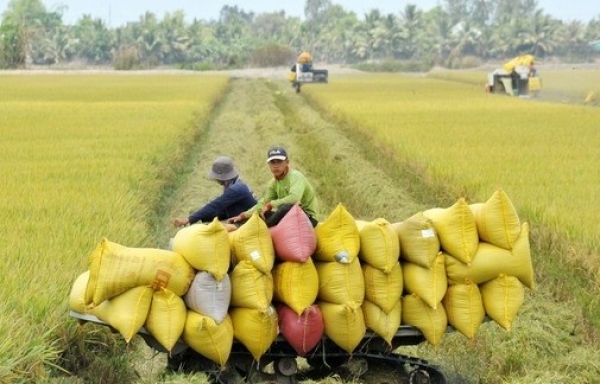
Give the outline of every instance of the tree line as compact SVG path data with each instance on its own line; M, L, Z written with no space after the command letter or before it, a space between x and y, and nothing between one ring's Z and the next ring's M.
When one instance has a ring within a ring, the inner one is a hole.
M78 64L111 66L117 69L140 69L164 66L195 70L289 65L299 49L311 51L315 62L351 64L402 65L406 69L421 70L436 65L452 68L468 67L492 60L502 60L524 53L531 53L540 58L556 58L569 62L589 62L600 57L600 14L587 23L575 20L565 21L552 17L539 7L536 0L444 0L437 6L425 12L412 3L395 13L385 14L375 8L360 16L329 0L305 0L304 18L288 16L284 11L254 14L235 6L222 6L218 20L193 20L187 23L184 9L166 13L161 17L149 11L139 16L138 20L111 29L102 19L83 14L72 26L63 22L64 7L48 10L40 0L11 0L2 16L0 27L0 68L25 68L29 66Z

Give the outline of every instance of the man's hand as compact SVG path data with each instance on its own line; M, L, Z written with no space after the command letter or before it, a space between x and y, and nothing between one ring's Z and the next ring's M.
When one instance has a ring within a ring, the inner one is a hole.
M227 223L230 224L241 222L247 219L246 215L243 213L240 214L240 215L232 217L228 219L227 218Z
M272 206L270 202L268 203L266 203L262 209L261 212L260 216L264 219L265 219L265 213L271 211L273 207Z
M176 218L172 220L172 224L177 227L181 227L189 224L189 218Z

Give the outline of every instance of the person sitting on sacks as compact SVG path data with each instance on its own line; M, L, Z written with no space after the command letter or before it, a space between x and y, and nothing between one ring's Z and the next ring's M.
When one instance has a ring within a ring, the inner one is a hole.
M250 187L242 181L237 171L231 158L226 156L220 156L215 159L207 178L217 181L223 187L223 191L221 195L217 197L195 212L186 218L176 218L172 220L172 224L179 227L200 222L211 222L216 217L220 220L224 221L236 216L255 205L257 201ZM228 231L233 231L239 226L224 222L224 224Z
M276 225L295 204L298 204L306 214L315 228L318 222L316 218L318 203L314 189L306 177L300 171L290 168L288 155L285 149L279 146L274 146L268 150L267 157L267 163L273 176L264 194L258 201L256 205L235 217L229 219L227 223L238 223L247 220L255 211L261 211L260 215L269 227Z

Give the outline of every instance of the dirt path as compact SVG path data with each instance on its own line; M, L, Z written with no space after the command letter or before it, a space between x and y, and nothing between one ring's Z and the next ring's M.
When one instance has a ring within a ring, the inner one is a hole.
M220 193L220 186L205 177L212 161L218 155L228 155L232 157L240 170L241 176L260 195L270 176L265 160L266 150L272 145L278 144L286 147L291 158L291 166L300 170L311 180L319 194L321 206L320 219L324 220L337 204L342 203L354 217L367 220L383 217L392 222L400 221L425 208L412 198L403 180L394 179L380 163L365 156L365 144L354 141L343 127L330 123L285 81L251 76L237 78L232 81L229 93L217 109L197 150L189 160L193 165L182 186L174 197L171 209L164 219L159 234L161 244L166 244L176 231L169 221L173 217L186 216ZM165 364L165 356L152 356L147 347L137 369L141 374L142 382L150 382Z

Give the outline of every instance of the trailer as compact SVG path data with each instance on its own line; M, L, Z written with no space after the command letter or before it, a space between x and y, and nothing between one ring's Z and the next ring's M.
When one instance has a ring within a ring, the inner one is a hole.
M358 377L363 376L369 369L369 365L385 365L402 383L419 384L445 384L449 382L440 367L420 358L404 355L397 352L400 347L417 345L426 341L422 332L415 327L407 325L401 325L392 339L391 346L380 337L371 331L367 331L361 342L351 355L324 336L315 348L301 358L283 336L279 336L257 362L243 344L234 340L230 356L225 367L221 367L193 350L181 339L176 343L168 358L167 369L174 371L189 372L205 372L213 384L252 383L270 382L280 384L290 384L297 383L304 378L314 380L326 377L336 368L353 363L353 376ZM168 353L144 327L137 333L150 348L158 352ZM91 323L111 327L93 315L76 312L71 310L69 315L81 323ZM310 368L306 370L300 370L297 362L303 357Z

